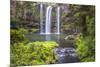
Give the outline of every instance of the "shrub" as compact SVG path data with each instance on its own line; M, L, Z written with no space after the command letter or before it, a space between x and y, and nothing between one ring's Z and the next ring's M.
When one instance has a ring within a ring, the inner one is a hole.
M10 34L11 32L11 44L21 42L25 40L25 35L27 32L27 30L26 30L22 28L17 30L15 29L11 29Z
M13 45L11 45L11 64L19 66L19 65L23 66L24 65L29 65L44 64L50 64L55 63L56 59L57 59L55 53L54 55L54 50L53 49L57 46L59 45L55 42L50 41L46 42L40 42L36 41L38 42L24 43L20 43L16 44L16 43Z
M82 62L85 61L86 62L95 61L95 43L94 39L91 38L91 36L84 37L81 35L79 36L78 36L76 40L77 50L78 56L81 62L82 60Z

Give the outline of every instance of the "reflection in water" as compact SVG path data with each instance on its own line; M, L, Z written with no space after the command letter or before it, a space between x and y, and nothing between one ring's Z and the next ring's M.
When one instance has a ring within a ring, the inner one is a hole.
M60 39L60 35L57 35L57 40L59 43Z
M47 34L49 35L45 35L45 39L46 41L50 41L54 40L59 41L60 39L60 35L56 34L58 35L54 34L56 35L51 35Z
M43 35L45 34L40 34L28 33L30 34L26 34L25 36L28 40L33 41L56 41L56 42L60 41L60 40L65 38L66 35L64 34L51 34Z
M45 35L45 37L46 41L50 41L51 40L51 36L49 35Z

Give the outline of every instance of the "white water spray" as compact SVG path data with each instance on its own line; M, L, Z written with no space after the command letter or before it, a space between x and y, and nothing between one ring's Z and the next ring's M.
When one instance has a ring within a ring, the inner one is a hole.
M45 29L45 34L51 34L51 17L52 7L50 6L48 6L46 12L46 16Z
M56 28L57 26L57 30L56 34L60 34L60 7L57 7L57 23Z

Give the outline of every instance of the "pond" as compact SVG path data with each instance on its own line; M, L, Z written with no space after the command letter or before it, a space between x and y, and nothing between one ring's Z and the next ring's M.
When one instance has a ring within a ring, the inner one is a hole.
M38 34L32 33L30 33L26 35L26 39L27 38L31 41L58 41L62 39L65 39L63 38L67 35L63 34L50 34L44 35L46 34L42 34L36 33Z

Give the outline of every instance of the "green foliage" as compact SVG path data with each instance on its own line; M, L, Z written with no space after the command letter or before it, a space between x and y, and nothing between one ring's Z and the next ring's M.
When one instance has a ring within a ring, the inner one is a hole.
M80 6L74 14L74 17L79 19L76 20L77 24L75 25L78 26L80 30L80 33L82 34L78 34L78 35L76 39L76 43L77 47L76 47L78 55L78 56L80 60L80 61L84 62L83 61L87 62L91 61L95 61L95 15L94 17L95 13L95 7L93 6Z
M87 29L89 34L90 34L93 39L95 35L95 17L91 17L87 16L86 19L87 19L87 23L88 29Z
M77 50L78 56L80 60L81 61L90 62L91 61L95 61L95 42L92 38L91 40L91 36L84 37L81 35L79 36L78 36L76 40Z
M17 30L13 29L12 28L10 32L11 34L11 44L21 42L25 40L25 35L27 32L28 31L22 28L21 28Z
M57 59L55 53L54 55L54 50L53 49L57 46L59 45L55 42L50 41L46 42L40 42L36 41L38 42L24 43L16 43L13 45L11 45L11 64L19 66L19 65L23 66L21 65L30 65L45 64L50 64L55 63L56 59Z

